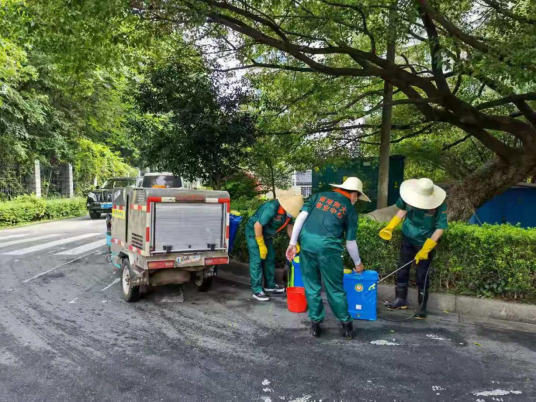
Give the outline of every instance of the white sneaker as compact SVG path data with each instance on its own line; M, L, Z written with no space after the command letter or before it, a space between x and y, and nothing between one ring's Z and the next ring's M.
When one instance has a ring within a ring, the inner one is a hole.
M283 293L285 292L285 288L281 287L280 286L276 284L274 288L264 288L265 292L276 293Z
M269 301L269 297L263 292L259 292L259 293L253 295L254 298L260 301Z

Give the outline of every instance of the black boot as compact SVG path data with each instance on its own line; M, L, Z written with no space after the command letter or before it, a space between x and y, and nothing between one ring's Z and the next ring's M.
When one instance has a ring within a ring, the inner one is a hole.
M321 330L320 327L320 322L315 321L311 321L311 326L310 331L312 336L315 337L319 337L320 335Z
M343 332L343 337L348 340L352 340L355 337L356 333L353 326L353 319L352 321L346 322L342 322Z
M427 318L427 305L429 294L429 293L428 289L423 289L419 288L418 296L418 300L419 306L417 310L414 315L414 318L422 320Z
M407 309L408 283L398 283L395 289L395 300L392 302L385 305L390 310Z

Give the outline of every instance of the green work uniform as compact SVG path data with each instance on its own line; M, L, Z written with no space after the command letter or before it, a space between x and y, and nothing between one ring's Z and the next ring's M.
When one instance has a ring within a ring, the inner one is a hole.
M427 239L431 238L436 229L446 229L448 225L447 220L447 206L445 201L437 208L428 210L416 208L408 204L400 198L399 198L395 205L402 210L408 211L404 221L402 231L408 242L413 245L422 247Z
M343 240L351 241L356 240L358 221L358 216L349 198L339 192L323 192L310 197L301 210L309 213L300 233L299 240L301 248L300 259L302 274L308 305L309 318L313 321L322 322L325 316L325 312L321 296L321 278L324 282L329 304L335 316L342 322L348 322L352 320L348 312L347 298L343 286L343 279L344 271L342 253L344 249Z
M263 264L264 266L264 274L266 282L266 288L275 288L275 252L273 244L273 236L284 226L287 221L287 216L285 212L280 209L280 204L278 200L272 200L261 206L249 220L246 227L246 236L249 254L250 266L251 287L254 294L263 291L262 283L263 275ZM268 252L265 261L261 259L258 245L255 236L254 226L257 221L263 226L263 235Z

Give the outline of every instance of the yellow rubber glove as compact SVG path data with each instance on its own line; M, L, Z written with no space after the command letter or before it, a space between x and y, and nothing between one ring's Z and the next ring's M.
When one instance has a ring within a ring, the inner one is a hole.
M416 254L415 261L416 259L416 264L418 264L420 260L428 260L428 256L431 251L437 246L437 242L436 242L431 239L427 239L420 251Z
M265 260L268 252L268 250L265 243L263 235L262 236L256 237L256 241L259 247L260 256L262 260Z
M300 248L299 243L297 243L296 246L296 252L297 254L300 253L301 247Z
M387 226L379 232L379 236L384 240L389 241L392 239L392 235L393 231L396 227L402 220L399 217L395 215L391 220Z

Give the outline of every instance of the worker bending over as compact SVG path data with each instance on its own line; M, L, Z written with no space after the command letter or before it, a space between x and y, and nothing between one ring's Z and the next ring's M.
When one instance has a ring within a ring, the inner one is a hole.
M434 185L430 179L423 178L404 181L400 188L400 198L395 205L400 209L387 226L379 232L379 236L386 241L391 240L393 229L404 219L402 231L403 235L399 261L399 268L408 263L408 266L398 271L395 290L395 301L386 305L390 309L406 309L411 262L415 260L416 264L419 307L414 315L415 319L425 319L427 315L427 305L429 294L429 269L434 253L432 252L447 226L447 217L446 192L439 187Z
M343 239L346 238L346 247L355 265L354 270L361 273L364 268L360 258L356 241L358 221L358 217L353 205L359 199L370 203L370 199L363 193L362 182L356 177L350 177L341 185L331 185L335 190L312 195L304 206L295 223L287 253L287 259L292 260L297 252L296 247L299 242L301 248L300 259L302 274L308 306L308 313L311 320L311 334L315 337L320 336L320 323L324 320L325 313L321 295L321 279L323 280L332 312L342 324L343 330L343 336L347 339L352 339L355 335L353 324L353 320L349 314L346 293L343 287L343 279L344 271L342 254L343 250Z
M284 293L285 289L275 283L275 253L273 245L273 237L286 228L289 236L291 235L293 226L293 220L298 214L303 204L303 196L291 196L269 201L260 207L248 221L246 229L246 235L249 254L250 268L251 286L254 298L260 301L268 301L269 299L265 292L276 293ZM263 265L264 267L265 287L263 292Z

